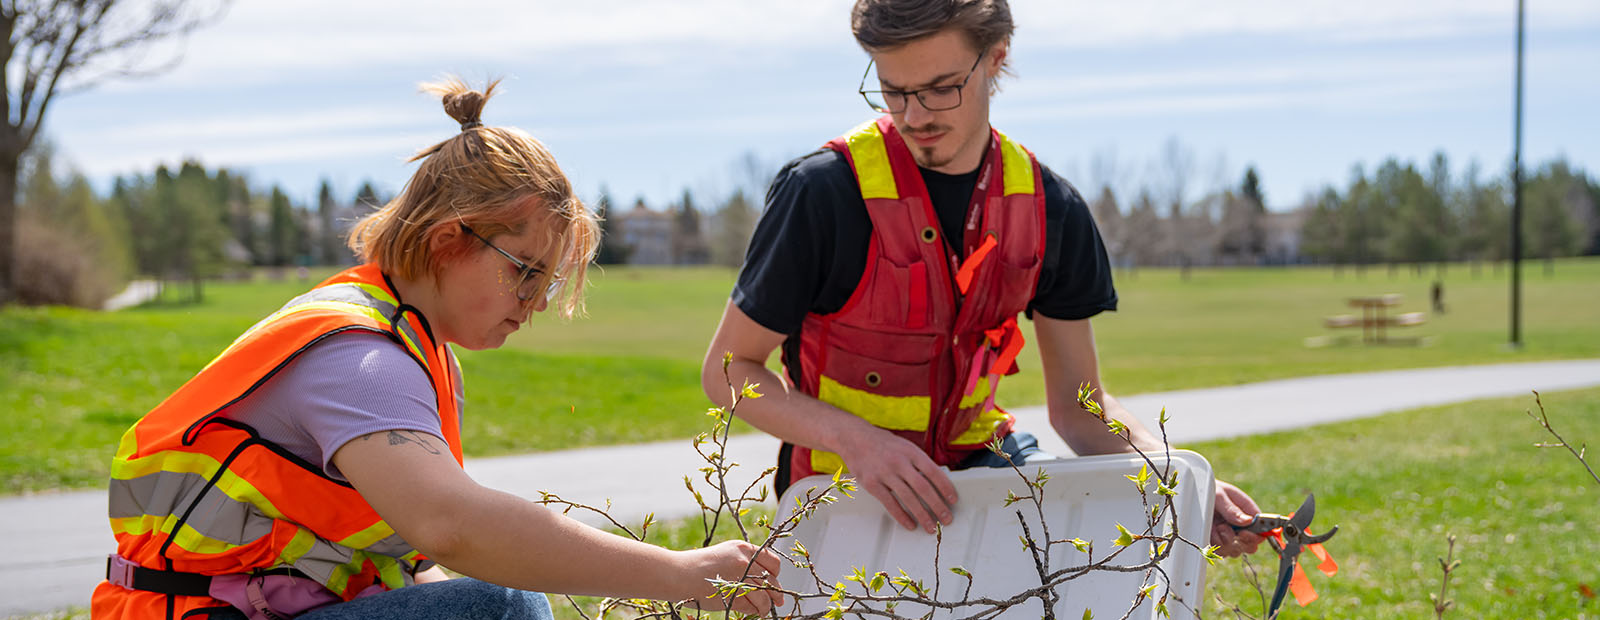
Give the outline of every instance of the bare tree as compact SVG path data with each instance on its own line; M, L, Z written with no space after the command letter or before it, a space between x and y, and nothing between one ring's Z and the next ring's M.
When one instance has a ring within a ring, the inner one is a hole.
M57 96L87 89L112 78L150 76L175 66L178 56L153 61L146 56L156 42L177 39L220 16L227 0L156 0L141 3L121 2L117 0L0 0L0 29L6 37L0 43L0 66L4 66L6 86L3 96L8 118L0 130L0 305L12 301L14 288L14 249L18 168L23 156L35 142L52 101Z
M1092 202L1090 206L1094 220L1114 266L1126 264L1127 260L1125 256L1127 249L1126 239L1128 235L1122 213L1113 190L1108 184L1101 188L1100 196Z
M1189 186L1195 173L1195 157L1191 149L1184 145L1176 136L1171 136L1164 144L1159 162L1153 163L1152 174L1156 191L1166 210L1165 225L1167 229L1165 239L1168 243L1164 250L1180 267L1182 278L1186 280L1194 257L1190 254L1187 241L1191 239L1185 208Z

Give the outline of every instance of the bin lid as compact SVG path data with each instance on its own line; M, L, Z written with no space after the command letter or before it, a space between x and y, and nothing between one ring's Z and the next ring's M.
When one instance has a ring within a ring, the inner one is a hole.
M1008 491L1025 496L1029 488L1011 468L976 468L949 473L959 494L952 525L942 528L940 545L933 534L906 530L896 523L873 496L863 490L819 508L793 530L793 537L808 549L816 574L788 565L779 575L783 588L804 593L818 592L817 577L829 585L844 581L850 593L864 593L864 586L844 579L860 566L869 578L878 570L896 578L902 570L932 593L937 584L939 601L963 600L966 579L948 570L960 566L973 576L970 598L1009 598L1042 583L1031 554L1022 546L1019 510L1037 542L1045 540L1037 512L1027 499L1005 507ZM1049 477L1042 494L1050 539L1092 541L1093 561L1100 561L1116 550L1119 522L1135 534L1144 532L1148 510L1128 475L1136 475L1146 462L1135 454L1123 454L1036 461L1019 467L1030 478L1042 469ZM1163 583L1158 573L1094 571L1058 586L1057 618L1080 618L1086 608L1097 618L1123 618L1139 589L1150 583ZM1208 543L1215 484L1209 463L1196 452L1172 450L1169 463L1180 478L1174 503L1180 534L1202 546ZM1206 562L1200 551L1179 542L1160 566L1171 582L1167 607L1173 618L1193 618L1201 608ZM780 519L797 511L796 499L831 483L831 477L818 475L796 481L779 502ZM1056 544L1049 555L1050 571L1084 564L1090 557L1070 544ZM1130 567L1148 561L1151 544L1142 540L1123 551L1110 564ZM998 618L1033 619L1043 617L1041 601L1034 599L1009 609ZM964 618L983 610L981 606L937 610L933 618ZM829 606L826 596L802 601L801 613L820 612ZM902 602L894 613L918 619L928 607ZM1159 618L1153 601L1145 601L1128 618ZM1169 462L1163 455L1152 455L1151 460L1162 468ZM1150 502L1157 501L1153 471L1149 488ZM777 550L788 552L793 545L787 540L776 543ZM1153 594L1157 597L1168 590L1159 584ZM878 594L894 594L886 585Z

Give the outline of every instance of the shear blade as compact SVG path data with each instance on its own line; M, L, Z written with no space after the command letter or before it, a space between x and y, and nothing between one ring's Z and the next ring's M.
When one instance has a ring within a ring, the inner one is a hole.
M1309 495L1301 506L1294 512L1289 523L1303 532L1308 528L1311 523L1315 513L1315 500L1314 493Z

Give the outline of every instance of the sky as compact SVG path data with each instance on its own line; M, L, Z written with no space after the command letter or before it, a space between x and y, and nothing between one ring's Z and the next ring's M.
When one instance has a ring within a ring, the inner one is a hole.
M586 200L605 190L619 203L641 198L658 209L690 190L700 202L742 188L754 192L779 166L874 116L856 92L868 59L849 35L847 0L460 0L448 3L416 0L236 0L217 21L179 42L148 50L147 63L176 59L175 67L153 77L104 81L54 101L44 128L61 161L104 188L118 175L138 175L188 159L245 173L259 190L279 185L300 203L311 204L324 179L346 201L367 181L386 196L399 191L415 168L408 156L457 132L456 124L417 85L451 73L475 83L502 77L502 87L482 114L486 124L522 127L547 145ZM1238 184L1247 165L1257 168L1270 209L1291 209L1328 184L1342 188L1357 165L1369 170L1389 156L1424 164L1442 150L1459 176L1475 161L1486 178L1509 169L1512 147L1516 3L1510 0L1121 0L1117 2L1014 0L1013 77L1003 78L991 110L992 124L1034 151L1043 162L1091 196L1108 183L1122 196L1164 181L1163 154L1172 143L1192 154L1191 195ZM1531 165L1561 157L1597 176L1600 168L1600 1L1536 0L1527 3L1523 159Z

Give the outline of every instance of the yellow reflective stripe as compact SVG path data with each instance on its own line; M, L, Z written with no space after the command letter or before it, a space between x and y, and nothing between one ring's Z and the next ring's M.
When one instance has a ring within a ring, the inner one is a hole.
M298 527L294 535L281 551L277 561L277 565L292 565L297 562L316 545L316 536L308 528Z
M184 524L175 535L171 536L172 544L191 552L201 554L221 554L243 546L211 538L205 535L187 524Z
M348 586L349 577L355 573L359 572L359 568L354 568L349 564L341 564L334 567L328 579L324 584L326 587L335 592L344 592ZM361 554L357 553L353 562L358 567L361 559Z
M835 453L813 450L810 457L811 467L816 473L827 474L831 474L841 471L848 472L847 468L840 457Z
M1003 134L1000 134L1000 140L1003 174L1003 195L1024 194L1032 194L1035 189L1035 181L1031 159L1025 149L1019 144L1012 141Z
M136 424L128 428L121 436L117 450L114 456L113 467L117 463L124 461L133 455L138 449L138 442L136 430L139 424Z
M371 560L378 570L380 579L390 590L406 586L405 574L398 559L380 554L362 552L362 555Z
M164 451L136 459L118 459L113 462L111 472L113 479L130 480L149 475L165 472L197 474L207 478L214 474L220 466L220 462L206 454L175 451Z
M389 319L376 309L367 306L341 301L317 301L300 304L281 309L256 324L242 334L220 354L206 364L207 369L232 351L254 333L284 317L301 312L316 310L331 310L370 318L386 328L391 326Z
M889 430L908 431L924 431L928 428L931 405L931 399L926 396L885 396L845 386L825 375L820 378L818 399L858 416L875 426Z
M991 408L980 414L966 430L952 441L952 445L969 445L987 442L992 436L994 432L1009 416L997 408ZM961 400L959 407L965 409L980 406L987 400L991 389L990 382L985 378L980 378L973 392Z
M396 533L385 521L379 520L370 526L341 540L335 542L340 545L356 549L364 549Z
M964 409L975 407L983 403L987 398L990 392L990 384L987 377L980 377L978 382L972 393L963 397L959 404L959 408Z
M169 531L171 525L163 522L170 520L175 520L175 516L140 515L136 517L110 518L110 525L114 534L129 535L144 535L156 530ZM158 527L156 523L163 523Z
M206 454L175 451L166 451L138 459L113 461L112 476L117 479L128 480L160 473L195 474L210 479L220 467L220 462ZM231 470L226 470L217 481L214 487L234 501L253 505L265 515L275 519L286 519L285 515L252 484Z
M426 367L428 364L428 359L420 347L411 336L409 329L393 329L392 331L400 336L402 340L415 357ZM432 370L430 367L429 371L431 375Z
M371 284L354 282L352 283L344 283L329 286L352 285L358 287L369 295L387 304L398 307L399 303L398 299L391 295L381 287Z
M967 445L980 444L988 441L1008 416L998 409L990 409L979 415L968 429L952 441L952 445Z
M170 515L166 516L143 515L139 517L115 518L110 520L112 530L114 534L142 536L157 532L170 537L173 544L187 551L199 554L221 554L243 546L212 538L185 524L176 535L171 535L172 528L178 517Z
M848 134L846 140L863 198L868 199L898 199L899 196L884 139L875 121L869 121L857 127Z

